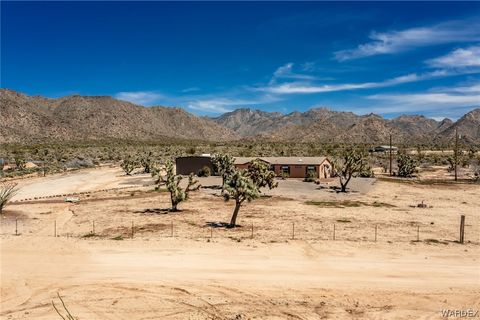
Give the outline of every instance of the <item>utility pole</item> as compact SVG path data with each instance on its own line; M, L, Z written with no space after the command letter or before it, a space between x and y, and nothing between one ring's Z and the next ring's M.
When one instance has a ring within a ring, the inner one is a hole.
M392 175L392 165L393 161L392 154L392 136L390 132L389 139L389 173L391 177Z
M457 171L458 155L458 128L455 128L455 142L454 159L455 163L454 164L454 171L455 181L457 181L458 177Z

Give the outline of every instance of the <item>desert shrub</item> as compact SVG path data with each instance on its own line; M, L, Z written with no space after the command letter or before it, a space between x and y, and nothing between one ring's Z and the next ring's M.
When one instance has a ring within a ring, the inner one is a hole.
M368 166L364 168L364 170L360 172L358 176L364 178L373 178L375 176L373 171L371 167L369 166ZM387 170L383 171L386 172L386 171Z
M316 178L316 173L313 171L308 171L306 175L306 176L303 181L306 182L315 182Z
M11 199L12 197L16 195L18 191L16 183L1 183L0 186L0 214L1 214L3 210Z
M126 175L130 175L135 168L136 166L136 162L130 157L128 157L124 159L121 164L121 168L123 169L126 174Z
M201 170L200 169L197 175L200 177L209 177L211 175L211 171L209 167L208 166L204 166Z
M403 153L402 153L398 155L397 163L398 167L398 176L403 178L408 177L412 177L416 171L416 161L410 155Z
M480 156L478 156L478 157L471 160L471 162L470 166L472 170L472 174L471 177L474 182L480 182Z
M187 154L192 155L194 155L196 152L196 148L193 146L187 149Z
M90 159L86 159L82 157L78 157L76 158L66 162L65 165L68 168L86 168L93 167L94 165L93 161Z

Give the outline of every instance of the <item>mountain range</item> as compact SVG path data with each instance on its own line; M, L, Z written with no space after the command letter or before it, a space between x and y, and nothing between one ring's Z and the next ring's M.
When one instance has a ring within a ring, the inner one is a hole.
M48 140L67 141L120 139L138 140L179 139L189 139L215 141L228 141L240 139L257 139L277 141L297 141L327 143L356 142L367 143L386 143L391 133L397 143L436 143L443 144L451 142L457 129L464 142L480 144L480 108L473 109L455 122L447 118L439 121L419 115L404 115L391 119L386 119L376 114L358 115L351 112L332 111L326 108L317 108L302 112L294 112L286 114L241 108L214 118L195 116L180 108L158 106L146 107L115 99L109 96L87 96L73 95L55 99L38 96L30 96L7 89L0 89L0 143L29 142L36 142Z

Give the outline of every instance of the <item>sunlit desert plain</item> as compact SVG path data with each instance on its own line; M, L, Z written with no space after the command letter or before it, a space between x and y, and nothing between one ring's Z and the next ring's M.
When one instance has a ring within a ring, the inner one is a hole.
M61 306L57 293L62 297L69 311L79 319L441 319L444 309L480 309L480 185L445 183L450 174L442 167L420 174L420 178L403 180L386 177L374 179L353 179L350 192L345 194L335 192L336 179L329 179L316 184L294 179L278 180L279 188L265 191L261 198L241 206L237 229L224 229L224 223L229 221L234 205L220 197L220 177L199 178L203 188L192 193L189 200L180 204L178 213L169 212L169 193L154 191L151 175L139 173L128 177L115 165L18 180L19 192L1 218L1 319L60 319L52 305ZM466 215L465 244L458 244L460 215ZM64 202L67 197L78 198L78 202ZM438 183L431 182L437 176Z

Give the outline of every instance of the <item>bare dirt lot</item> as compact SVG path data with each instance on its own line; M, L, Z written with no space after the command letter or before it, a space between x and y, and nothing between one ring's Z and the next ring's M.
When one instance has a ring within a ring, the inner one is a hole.
M480 309L480 186L468 184L425 184L358 179L352 183L352 193L340 194L329 188L337 182L331 181L317 185L296 180L279 181L279 188L266 192L266 196L244 206L240 212L238 223L242 226L233 230L214 226L228 221L234 204L223 200L214 187L194 192L190 200L180 204L181 213L168 213L169 195L163 192L153 192L149 175L125 176L116 168L102 168L21 181L22 191L1 219L1 319L59 319L51 305L59 291L71 312L80 319L442 319L441 309ZM466 216L466 244L457 244L460 213ZM63 203L63 197L49 197L79 192L80 203ZM200 179L205 187L218 185L218 177ZM416 207L423 201L427 208Z

